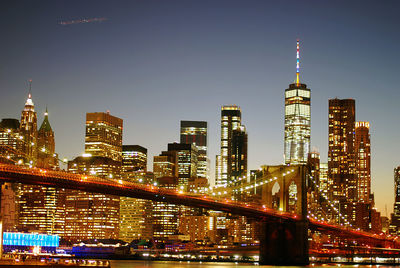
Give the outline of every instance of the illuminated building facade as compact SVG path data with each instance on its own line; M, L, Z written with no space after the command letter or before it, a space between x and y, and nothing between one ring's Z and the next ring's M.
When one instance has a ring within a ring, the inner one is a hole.
M65 238L72 242L78 242L83 240L95 238L98 239L108 238L117 239L119 229L119 212L120 200L118 196L100 194L98 193L91 193L75 190L67 190L65 205ZM68 171L74 173L99 176L99 177L118 178L120 174L121 162L106 157L98 156L92 156L84 157L77 157L73 160L68 162Z
M122 138L123 120L108 113L86 113L85 155L68 162L68 171L75 173L93 175L101 177L116 178L120 178L122 161ZM100 239L117 239L119 235L119 222L120 198L117 196L101 194L96 194L73 190L67 190L66 199L65 239L75 242L93 238Z
M400 234L400 166L399 166L394 169L394 191L395 189L394 198L394 202L395 200L393 214L391 215L391 219L390 228L392 233Z
M187 189L189 179L197 176L198 158L198 151L197 146L192 144L172 143L168 143L168 152L176 152L177 164L178 182L179 186L183 186L186 191Z
M233 130L232 135L232 140L231 171L231 179L234 184L238 185L246 181L247 169L248 155L247 157L248 147L248 137L245 126L243 125Z
M123 145L122 148L122 173L125 175L130 173L143 172L145 173L147 170L147 149L139 145Z
M25 106L21 114L20 127L20 132L23 137L23 151L26 155L30 164L34 165L36 161L37 153L37 115L34 109L34 105L30 91L29 90L28 98L25 104Z
M164 151L158 156L154 156L153 161L153 168L154 178L156 179L158 178L167 176L168 177L178 177L178 172L177 153L176 151L172 152Z
M0 154L1 156L0 161L8 163L22 163L27 161L27 158L23 151L23 137L20 133L19 129L20 125L19 121L16 119L7 118L2 120L0 123L0 144L5 146L0 146Z
M203 121L180 121L180 143L185 144L194 144L198 149L198 158L197 177L201 177L209 179L209 160L207 156L207 122Z
M217 157L216 170L216 186L223 186L231 183L232 169L232 154L233 156L232 147L232 143L233 131L241 126L241 108L235 105L230 106L222 106L221 111L221 154Z
M49 234L63 234L64 229L65 216L64 203L65 189L58 189L50 187L46 187L31 185L18 185L17 189L18 211L18 229L22 231L37 231Z
M122 161L122 142L123 120L117 117L110 115L109 112L105 113L101 112L94 113L86 113L86 125L85 148L85 153L90 154L93 156L102 156L110 158L116 161Z
M150 239L152 230L151 229L152 225L151 221L152 209L152 201L126 197L120 197L120 214L119 235L119 239L129 242L135 239ZM147 149L138 145L123 145L122 150L122 179L128 181L138 183L150 183L147 179L146 175L147 167Z
M38 152L37 167L49 169L53 169L58 168L58 161L57 156L55 153L55 136L48 119L48 113L46 108L45 116L41 126L38 132L38 136L37 143Z
M328 160L328 176L332 181L332 195L331 200L342 201L347 201L351 202L357 200L357 178L355 172L356 162L356 158L354 145L355 141L355 100L351 99L336 99L329 99L329 137Z
M299 41L297 41L297 64L296 79L295 83L290 84L288 89L285 90L285 121L284 152L285 164L307 164L307 158L310 151L311 123L311 92L307 85L300 83L299 76Z
M169 237L178 233L178 223L179 209L177 205L171 204L164 202L153 202L153 238L156 243L165 243ZM168 189L177 189L178 185L178 178L174 177L161 177L156 179L158 187Z
M355 131L355 142L356 164L357 183L358 199L359 202L370 202L371 184L371 168L370 164L371 160L369 125L369 122L356 122Z

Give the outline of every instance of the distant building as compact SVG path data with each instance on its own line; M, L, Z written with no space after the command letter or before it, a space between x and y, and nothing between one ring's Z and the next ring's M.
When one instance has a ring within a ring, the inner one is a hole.
M216 167L216 185L221 187L228 184L232 183L232 145L233 131L241 126L241 108L235 105L230 106L222 106L221 111L221 152L219 156L217 156Z
M75 173L91 175L110 178L120 178L122 161L122 140L123 120L117 117L110 115L108 111L107 113L86 113L85 155L68 162L68 170ZM75 242L88 239L117 239L119 235L119 222L120 198L117 196L101 194L95 194L74 190L67 190L66 201L66 217L65 238L71 241Z
M164 151L158 156L154 156L153 161L153 168L154 178L156 179L162 177L178 177L178 163L177 152L175 151L169 152L171 151Z
M117 117L110 115L109 112L105 113L101 112L94 113L86 113L86 124L85 147L85 153L90 154L93 156L101 156L110 158L116 161L121 162L122 158L122 142L123 120Z
M289 85L289 88L285 90L285 115L284 150L284 157L285 164L306 164L308 155L310 151L311 123L311 92L307 85L300 83L299 74L299 41L297 41L297 62L296 81Z
M30 165L34 165L36 160L37 154L37 115L35 111L31 93L29 90L28 98L25 104L25 106L21 114L20 127L20 132L23 138L23 151L26 155L28 159Z
M120 197L120 214L119 235L119 239L129 242L136 239L151 239L152 225L151 219L152 215L152 201L126 197ZM122 172L121 176L123 180L136 183L149 183L146 176L147 168L147 149L138 145L123 145L122 154Z
M209 159L207 156L207 122L203 121L180 121L180 143L190 144L194 144L198 149L198 158L197 177L201 177L209 179Z
M7 118L2 120L0 123L0 162L11 163L21 163L28 162L28 159L23 151L24 142L23 137L20 133L20 124L18 119Z
M108 238L117 239L119 230L119 212L120 200L118 196L100 194L98 193L90 193L77 190L67 190L65 205L65 238L72 242L77 242L88 239L101 239ZM92 156L84 157L77 157L73 160L68 162L68 171L74 173L96 176L106 178L118 178L121 167L121 162L113 160L107 157L97 156Z
M189 179L192 178L197 177L198 157L198 147L192 144L172 143L168 143L168 152L176 152L177 162L178 185L183 187L183 189L187 190Z
M38 146L37 144L38 152L37 167L49 169L54 169L58 168L58 162L57 155L55 152L55 136L48 119L48 113L46 108L45 116L42 124L38 132L38 140L37 138Z
M140 171L142 172L146 172L147 170L147 149L139 145L123 145L122 148L122 171L124 175L126 175L132 172L133 173Z
M231 179L234 185L238 185L247 182L246 176L247 176L248 149L248 137L245 126L243 125L233 130L232 135L232 146L231 175Z
M369 126L369 122L356 122L355 133L355 142L356 164L357 183L358 199L359 202L370 202L371 186L371 156L370 141Z
M400 234L400 166L399 166L394 169L394 182L395 196L394 200L395 200L393 213L391 217L391 221L390 226L391 231Z
M357 177L355 173L356 162L355 147L355 100L351 99L329 99L329 137L328 160L328 177L333 181L332 195L331 200L334 200L338 202L348 201L349 202L356 201L357 197Z
M164 202L153 202L153 238L156 243L166 243L170 236L178 234L178 222L179 210L177 205L171 204ZM177 189L178 185L178 178L174 177L158 177L157 180L158 187L162 188L171 189Z

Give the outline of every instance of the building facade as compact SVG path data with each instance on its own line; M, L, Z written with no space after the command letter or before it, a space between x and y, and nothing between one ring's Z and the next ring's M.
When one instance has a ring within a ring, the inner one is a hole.
M300 83L299 76L299 41L297 41L297 64L296 81L288 86L290 87L285 90L285 118L284 123L285 127L284 136L284 160L285 164L307 164L307 158L310 151L311 125L311 92L307 85Z
M355 173L356 169L355 140L355 100L351 99L329 99L329 137L328 160L328 176L332 181L332 196L331 200L343 201L347 201L351 202L357 200L357 177Z
M180 121L180 143L187 144L194 144L198 149L198 158L197 177L201 177L209 179L209 160L207 154L207 122L203 121Z
M400 234L400 166L399 166L394 169L394 191L395 189L394 196L394 202L395 200L393 213L391 216L390 229L392 233Z
M355 143L356 165L357 183L358 201L366 203L370 202L371 186L371 156L370 141L369 126L369 122L356 122L355 131Z
M117 117L110 115L109 112L105 113L101 112L94 113L86 113L86 124L85 147L85 153L90 154L93 156L102 156L110 158L116 161L122 161L122 142L123 120Z
M146 239L150 239L152 234L152 201L126 197L120 197L120 212L119 235L119 239L129 242L133 240ZM122 172L121 176L124 181L147 184L152 182L147 180L146 171L147 173L147 149L139 145L123 145L122 152Z
M222 106L221 111L221 152L219 156L217 156L216 171L216 186L222 187L223 186L232 183L231 175L232 177L232 143L233 131L241 126L241 108L235 105L230 106Z
M23 109L21 114L20 127L20 133L23 138L23 148L22 150L25 154L28 161L28 164L33 165L35 164L37 157L37 115L35 111L31 93L29 93L28 98Z
M78 242L89 239L117 239L119 234L119 212L120 200L118 196L100 194L98 193L90 193L77 190L70 190L66 190L65 211L65 231L64 238L72 242ZM121 162L113 160L107 157L97 156L80 156L68 162L68 171L74 173L96 176L106 178L118 178L120 174Z

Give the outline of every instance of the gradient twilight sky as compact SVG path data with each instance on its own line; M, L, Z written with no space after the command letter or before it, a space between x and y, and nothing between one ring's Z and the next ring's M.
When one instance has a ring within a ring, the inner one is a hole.
M221 105L236 104L242 108L242 121L249 133L249 169L256 169L263 164L280 164L283 160L284 91L295 78L295 50L297 37L301 42L301 82L306 83L312 92L312 146L320 150L322 163L327 161L328 134L328 98L355 98L357 120L371 121L372 190L376 195L377 208L385 215L385 203L390 214L393 206L393 167L400 165L399 82L400 41L399 20L400 1L337 1L309 0L305 1L203 0L77 1L73 0L29 1L12 1L1 1L0 20L1 39L0 46L0 118L19 118L28 93L28 80L33 79L32 92L40 126L46 106L49 110L49 118L56 136L56 151L63 157L73 158L84 151L85 113L110 110L111 114L124 119L123 144L138 144L148 148L149 166L151 171L153 156L167 149L167 143L178 141L180 120L203 120L209 123L209 155L214 179L215 154L219 154ZM105 17L107 21L65 25L59 25L61 21Z

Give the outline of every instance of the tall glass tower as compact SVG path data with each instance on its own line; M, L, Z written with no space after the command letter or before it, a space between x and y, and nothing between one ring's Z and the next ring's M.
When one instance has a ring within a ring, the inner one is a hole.
M285 90L285 126L284 149L285 164L306 164L308 155L310 148L311 124L311 91L308 89L306 84L300 83L299 74L299 40L297 40L297 62L296 81L288 86L290 87Z

